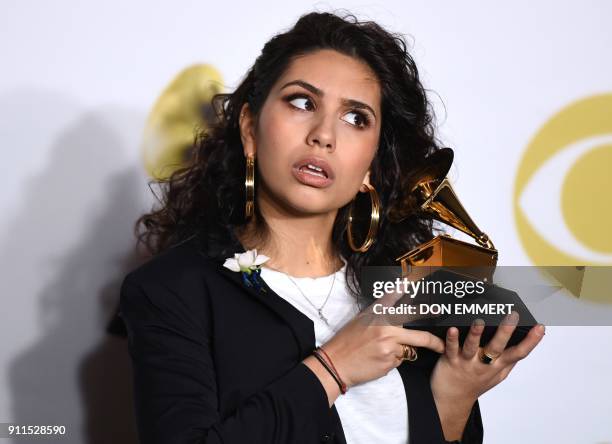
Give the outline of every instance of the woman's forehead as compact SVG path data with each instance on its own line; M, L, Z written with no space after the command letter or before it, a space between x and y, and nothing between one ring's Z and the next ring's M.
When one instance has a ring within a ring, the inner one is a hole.
M333 50L319 50L314 52L299 56L294 58L276 83L276 88L280 89L289 82L297 80L308 83L318 89L327 97L358 100L378 106L378 102L380 98L380 84L374 72L366 63L356 58L348 56Z

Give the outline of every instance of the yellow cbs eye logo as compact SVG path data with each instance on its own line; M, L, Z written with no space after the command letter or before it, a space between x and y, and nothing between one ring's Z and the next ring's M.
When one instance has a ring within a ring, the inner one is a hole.
M544 124L529 144L518 166L513 198L515 220L520 240L527 254L535 265L586 265L597 266L612 265L612 94L603 94L586 98L575 102L562 109Z
M612 93L587 98L571 104L557 113L543 126L530 143L519 164L514 193L514 209L519 236L528 255L536 265L612 265Z

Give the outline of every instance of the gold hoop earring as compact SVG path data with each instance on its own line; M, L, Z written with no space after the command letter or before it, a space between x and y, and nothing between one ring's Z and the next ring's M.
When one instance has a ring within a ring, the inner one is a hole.
M255 170L254 165L255 163L254 156L250 155L246 159L246 172L245 185L246 195L245 216L248 220L254 213L254 178Z
M353 251L362 252L366 252L375 241L379 223L380 207L380 201L377 193L373 186L366 184L362 184L365 185L370 196L372 208L370 218L370 224L367 236L362 245L358 247L354 244L352 233L352 227L353 217L352 215L354 203L357 196L356 195L352 202L349 211L349 221L347 225L347 234L349 246Z

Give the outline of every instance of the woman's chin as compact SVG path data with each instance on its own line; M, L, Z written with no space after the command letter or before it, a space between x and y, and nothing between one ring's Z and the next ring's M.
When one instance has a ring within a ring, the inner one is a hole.
M330 200L329 197L321 196L320 198L316 197L311 199L299 199L299 201L292 199L288 201L288 205L292 214L299 217L305 217L317 215L321 215L336 212L337 208Z

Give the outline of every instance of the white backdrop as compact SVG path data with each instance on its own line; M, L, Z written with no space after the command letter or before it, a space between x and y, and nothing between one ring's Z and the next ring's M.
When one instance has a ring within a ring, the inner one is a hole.
M484 1L458 2L244 2L93 2L75 1L2 1L0 17L0 144L3 157L0 199L0 291L4 302L0 317L0 422L67 425L69 433L62 442L78 443L129 442L134 438L124 342L103 332L118 297L119 280L133 264L131 223L151 204L139 150L146 115L163 88L180 70L194 63L212 63L222 72L228 90L233 90L270 36L291 26L300 15L314 9L347 8L363 19L374 19L390 30L408 34L425 86L432 91L443 140L455 149L456 161L451 176L462 201L500 249L500 264L523 265L532 264L516 228L513 195L519 162L533 137L552 116L577 99L612 92L612 35L609 30L612 3L601 1L518 1L496 6ZM541 345L499 386L481 398L486 443L612 443L611 327L549 327ZM563 223L558 217L531 210L551 228Z

